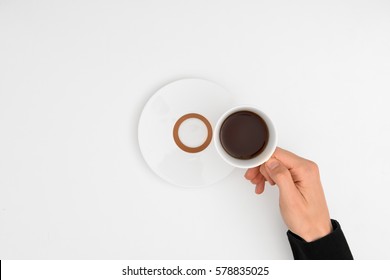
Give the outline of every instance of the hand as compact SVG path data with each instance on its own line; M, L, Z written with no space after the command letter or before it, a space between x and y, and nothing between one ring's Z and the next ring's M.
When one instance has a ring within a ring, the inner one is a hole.
M328 209L320 178L318 166L313 162L300 157L290 152L277 147L272 157L265 163L258 167L248 169L244 177L256 185L255 193L261 194L264 190L266 180L272 185L276 184L279 188L279 202L281 214L285 223L290 230L308 242L316 240L327 235L332 231L332 227Z

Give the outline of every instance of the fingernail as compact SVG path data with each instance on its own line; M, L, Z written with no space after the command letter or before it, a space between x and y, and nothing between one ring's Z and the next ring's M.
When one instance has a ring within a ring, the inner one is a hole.
M247 170L244 175L245 179L246 178L249 171L250 170Z
M279 164L278 160L272 159L270 159L266 164L268 168L272 170L278 167L279 165Z

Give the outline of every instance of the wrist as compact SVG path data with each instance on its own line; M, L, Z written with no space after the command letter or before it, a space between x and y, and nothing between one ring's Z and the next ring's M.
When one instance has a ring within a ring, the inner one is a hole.
M330 220L326 223L314 225L312 226L307 230L298 235L307 242L312 242L322 238L326 236L332 232L333 228L330 219L328 219Z

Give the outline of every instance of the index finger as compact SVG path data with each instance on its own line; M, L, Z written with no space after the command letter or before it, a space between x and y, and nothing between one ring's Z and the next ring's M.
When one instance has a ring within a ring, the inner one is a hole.
M302 158L291 152L283 149L279 147L276 147L276 149L272 157L274 157L280 161L289 169L295 168L301 165L306 159Z
M253 168L249 168L245 174L244 177L249 180L251 180L255 178L259 173L260 172L259 167L255 167Z

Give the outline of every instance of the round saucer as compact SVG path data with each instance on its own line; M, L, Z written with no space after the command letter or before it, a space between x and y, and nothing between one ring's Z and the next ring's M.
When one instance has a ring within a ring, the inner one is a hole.
M209 185L215 183L229 175L234 168L226 163L218 154L212 142L213 129L218 119L225 111L234 106L233 97L226 89L212 82L201 79L181 79L163 86L150 98L143 110L139 121L138 136L141 153L147 163L154 172L163 179L172 184L184 187L197 187Z

